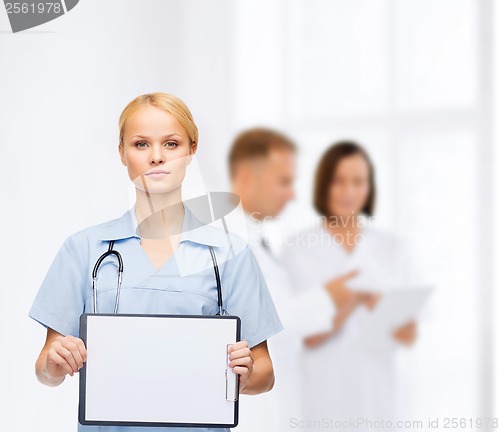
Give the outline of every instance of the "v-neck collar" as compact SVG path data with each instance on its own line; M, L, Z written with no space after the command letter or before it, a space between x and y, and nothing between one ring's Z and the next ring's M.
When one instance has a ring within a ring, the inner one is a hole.
M354 246L350 251L346 250L343 245L336 241L335 237L324 225L323 219L319 221L319 229L324 233L329 236L332 244L339 249L341 253L346 259L350 260L359 254L360 246L359 244ZM357 234L364 236L367 234L367 229L363 226Z
M219 247L227 246L227 239L220 233L220 229L202 222L197 218L189 207L183 203L184 211L184 217L179 240L179 244L188 241L204 245L209 245ZM138 227L138 223L135 211L136 203L119 218L102 224L97 227L97 238L104 241L117 240L135 237L139 239L141 238Z
M179 244L177 249L174 252L168 259L160 268L156 268L151 260L146 253L146 252L140 243L140 239L136 242L136 246L140 249L140 253L144 260L149 266L151 270L150 274L154 276L155 275L164 272L167 268L171 267L171 263L173 262L175 263L180 249L184 246L182 243Z

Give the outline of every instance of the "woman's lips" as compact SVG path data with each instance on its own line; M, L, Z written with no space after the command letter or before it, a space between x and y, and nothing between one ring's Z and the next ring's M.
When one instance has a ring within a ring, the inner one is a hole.
M147 176L150 178L161 178L166 175L170 174L171 173L166 171L160 170L156 170L145 174Z

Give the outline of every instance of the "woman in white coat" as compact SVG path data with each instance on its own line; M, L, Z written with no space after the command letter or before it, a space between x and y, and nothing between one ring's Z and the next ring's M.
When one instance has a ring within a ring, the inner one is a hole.
M282 258L294 284L294 289L298 292L331 279L344 276L343 299L344 305L330 331L310 337L305 342L308 348L303 353L302 363L304 383L303 399L305 416L297 426L307 430L333 427L337 430L374 430L383 427L379 421L405 420L404 416L409 388L401 371L400 357L404 347L414 343L416 336L416 324L413 320L394 330L390 344L380 348L363 338L363 326L384 290L408 286L413 282L407 251L395 237L372 227L368 222L373 213L375 198L374 168L365 150L354 142L344 141L331 146L324 154L317 169L314 189L314 207L321 217L317 225L287 239Z

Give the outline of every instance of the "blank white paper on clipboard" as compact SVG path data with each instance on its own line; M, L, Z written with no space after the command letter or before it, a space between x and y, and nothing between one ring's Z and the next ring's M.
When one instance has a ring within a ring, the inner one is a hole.
M80 336L85 342L88 354L87 361L80 372L80 399L79 420L81 424L137 426L176 426L235 427L238 421L238 377L228 366L227 346L240 340L240 319L234 316L91 314L84 314L81 318Z

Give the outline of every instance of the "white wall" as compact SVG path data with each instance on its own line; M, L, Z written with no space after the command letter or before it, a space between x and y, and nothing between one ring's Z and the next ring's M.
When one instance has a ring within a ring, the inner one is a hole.
M494 388L494 399L493 403L496 407L500 406L500 314L497 313L500 309L500 293L498 289L500 285L500 231L497 220L500 220L500 175L499 171L500 163L500 151L498 144L500 137L500 84L495 80L492 94L494 98L494 153L493 157L494 161L494 175L493 200L494 206L493 217L496 222L494 228L492 239L494 246L494 254L493 258L494 266L494 296L495 324L494 339L495 343L493 344L494 352L492 360L495 366L494 374L491 381ZM498 72L500 69L500 36L499 25L494 26L494 53L493 72ZM493 17L495 23L500 23L500 8L495 7Z

